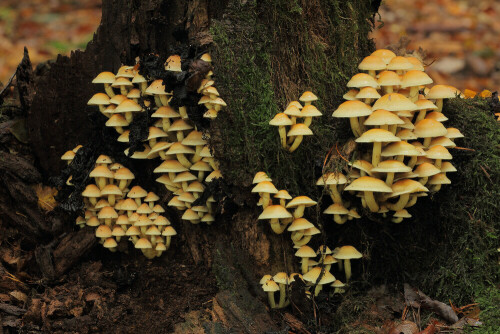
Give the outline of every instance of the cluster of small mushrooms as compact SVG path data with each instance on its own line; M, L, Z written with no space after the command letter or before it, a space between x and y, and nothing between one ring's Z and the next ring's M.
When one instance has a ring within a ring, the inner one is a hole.
M144 145L143 151L133 153L130 157L136 159L153 159L158 157L163 161L153 172L161 175L156 180L176 195L168 204L184 212L181 218L194 224L202 222L210 224L215 220L213 216L213 196L201 205L191 206L204 191L207 183L222 177L218 165L207 144L207 134L198 131L188 116L186 107L182 106L175 110L169 103L173 92L166 92L162 79L146 80L133 66L121 66L116 75L110 72L102 72L92 82L96 84L104 84L105 93L97 93L89 100L88 105L98 105L100 110L108 119L106 126L115 128L120 135L117 140L128 144L130 131L126 129L137 114L145 111L145 107L153 108L154 112L151 117L158 120L149 129L149 133ZM199 102L208 109L203 116L210 119L216 118L218 112L227 105L220 97L212 79L213 72L209 71L197 91L203 95ZM165 71L181 72L181 56L172 54L165 62ZM199 59L211 63L211 56L206 52ZM149 101L141 99L147 95L154 97L155 105L150 105ZM145 106L139 105L142 100ZM128 155L128 149L124 152Z
M82 228L86 226L91 226L96 228L95 234L103 246L113 252L117 250L118 244L122 238L127 238L134 244L135 248L140 249L146 257L150 259L159 256L170 247L171 237L177 234L168 219L162 215L165 211L161 205L157 204L159 198L154 192L148 192L139 186L129 187L135 176L129 169L118 163L114 163L112 159L105 155L101 155L97 158L94 169L88 174L95 182L88 184L82 194L84 198L85 216L76 218L76 224ZM79 147L67 152L61 158L70 164ZM71 184L70 178L67 184Z
M291 237L296 251L295 255L301 259L301 273L293 273L289 276L284 272L280 272L273 276L269 275L263 276L260 282L264 291L267 292L271 308L282 308L289 305L286 286L298 279L303 280L309 288L315 286L313 295L317 296L321 290L323 285L331 283L335 293L341 293L345 284L335 278L330 270L333 263L338 263L339 269L345 268L346 281L348 282L351 276L350 259L355 259L363 257L353 246L344 246L336 249L332 252L326 245L320 246L316 252L307 244L313 235L320 233L319 229L303 217L305 208L314 206L318 203L306 196L300 196L292 198L286 190L278 190L272 183L271 178L264 172L257 172L252 183L257 185L251 191L259 193L260 199L258 204L264 209L258 220L269 220L271 229L277 234L281 234L286 230L291 232ZM280 297L277 305L274 296L275 291L280 291ZM294 209L292 214L286 209ZM273 204L273 200L273 196L277 204ZM313 260L319 255L318 261Z
M356 218L357 213L348 210L346 202L342 200L341 191L348 191L360 197L363 206L372 212L386 214L390 210L394 212L392 219L396 224L411 216L406 209L414 205L420 196L426 196L429 191L438 191L442 185L452 183L445 174L457 171L449 161L453 158L448 149L456 146L454 140L463 136L457 128L447 128L442 124L448 119L443 112L443 100L460 96L460 91L453 87L445 85L437 85L427 88L433 81L424 71L423 62L412 56L396 56L391 50L379 49L363 59L358 68L369 73L359 73L353 76L347 85L351 89L343 96L347 101L341 104L333 113L333 117L348 118L357 144L372 145L371 151L360 159L350 163L352 168L348 175L336 172L323 175L317 185L328 186L334 203L325 213L334 214L334 221L340 224L351 218Z
M293 153L299 146L303 139L303 136L313 135L313 131L309 128L312 122L312 118L315 117L322 116L322 113L311 103L318 99L316 95L309 91L306 91L300 96L299 101L294 101L290 102L284 112L276 114L274 118L269 123L270 125L278 127L279 134L282 147ZM303 123L298 121L302 119ZM289 125L290 129L286 130ZM300 102L304 102L303 106Z

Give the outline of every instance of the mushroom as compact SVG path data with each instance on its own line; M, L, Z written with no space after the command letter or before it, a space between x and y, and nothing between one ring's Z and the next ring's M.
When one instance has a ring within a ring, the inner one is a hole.
M351 101L347 101L343 103L333 112L332 116L342 118L349 118L352 131L355 136L358 137L363 133L363 129L361 127L359 123L358 117L369 116L372 112L370 106L360 101L353 100Z
M447 85L434 85L429 91L426 95L426 98L429 99L436 100L437 111L441 112L443 107L443 99L454 98L461 94L459 90L451 86Z
M306 196L298 196L291 200L286 206L286 208L295 208L293 215L294 219L303 217L305 207L308 207L313 206L317 204L317 202Z
M290 281L288 275L284 272L280 272L273 276L273 281L279 285L280 295L279 303L278 304L278 308L282 308L285 307L286 295L286 287L284 287L290 283Z
M358 69L366 71L368 71L370 76L374 78L376 77L376 71L381 71L386 69L387 65L383 59L379 57L375 56L366 56L361 62L358 66Z
M358 143L373 143L372 163L373 167L376 167L380 161L382 143L393 142L397 142L402 140L397 137L392 133L386 130L380 129L371 129L363 133L360 137L355 140Z
M324 175L317 180L316 185L321 186L327 185L331 197L334 203L342 204L342 199L340 193L337 188L337 185L342 185L347 183L347 179L342 173L338 172L331 172Z
M317 256L313 249L306 245L304 245L299 248L295 254L295 256L302 258L301 265L301 270L303 274L307 273L309 270L309 260L310 258L314 258Z
M272 309L276 308L276 305L274 297L274 292L280 290L278 285L272 280L269 280L263 284L262 287L264 291L268 293L268 297L269 303Z
M376 178L368 176L363 176L353 181L353 182L344 189L347 191L353 190L354 191L362 191L367 205L371 212L376 212L379 210L379 206L376 201L373 195L373 192L391 193L392 189L386 184L382 181Z
M106 72L102 72L98 75L92 80L92 83L97 84L104 84L105 91L107 95L111 98L115 96L115 94L112 88L111 89L111 85L115 80L115 76L112 72L108 72L104 71Z
M293 144L289 147L289 152L294 152L298 147L302 141L303 137L304 136L309 135L313 135L313 132L305 125L301 123L296 123L298 124L293 125L287 135L289 137L295 137Z
M314 295L317 296L321 290L323 285L334 282L335 278L329 271L325 270L324 270L320 267L314 267L309 271L305 274L303 275L303 279L313 284L317 284L315 288Z
M362 255L355 247L351 246L343 246L339 248L339 250L334 254L333 255L334 257L339 260L344 260L344 267L346 278L346 282L350 282L349 281L352 275L351 270L351 265L350 260L353 259L358 259L362 257Z
M292 214L283 207L279 205L268 205L264 210L258 218L260 220L265 219L269 219L272 230L277 234L282 234L285 229L287 225L280 225L279 219L292 218Z
M282 147L286 149L287 148L286 131L286 126L292 125L292 122L285 113L279 113L275 115L275 116L269 123L269 125L274 126L278 126L279 132L280 140Z

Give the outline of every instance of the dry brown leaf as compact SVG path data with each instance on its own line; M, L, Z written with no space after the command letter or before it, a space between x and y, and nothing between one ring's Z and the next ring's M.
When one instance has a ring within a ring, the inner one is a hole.
M57 195L57 190L48 186L43 186L42 184L38 184L34 186L34 189L37 195L38 201L38 206L45 211L48 212L52 211L57 205L57 201L55 200L54 196Z

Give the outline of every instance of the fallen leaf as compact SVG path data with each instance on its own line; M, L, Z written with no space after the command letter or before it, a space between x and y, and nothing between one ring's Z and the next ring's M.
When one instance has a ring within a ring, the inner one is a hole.
M34 189L37 195L38 201L38 206L45 211L48 212L52 211L57 205L57 202L54 197L57 193L57 190L48 186L43 186L42 184L38 184L34 186Z

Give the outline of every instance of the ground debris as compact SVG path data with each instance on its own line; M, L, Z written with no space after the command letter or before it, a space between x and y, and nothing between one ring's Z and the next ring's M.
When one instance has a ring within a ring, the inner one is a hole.
M406 304L411 307L420 308L420 307L428 309L432 311L441 317L445 320L450 323L455 323L459 320L458 317L451 306L449 306L441 302L433 300L418 289L413 288L408 284L404 284L404 292Z

